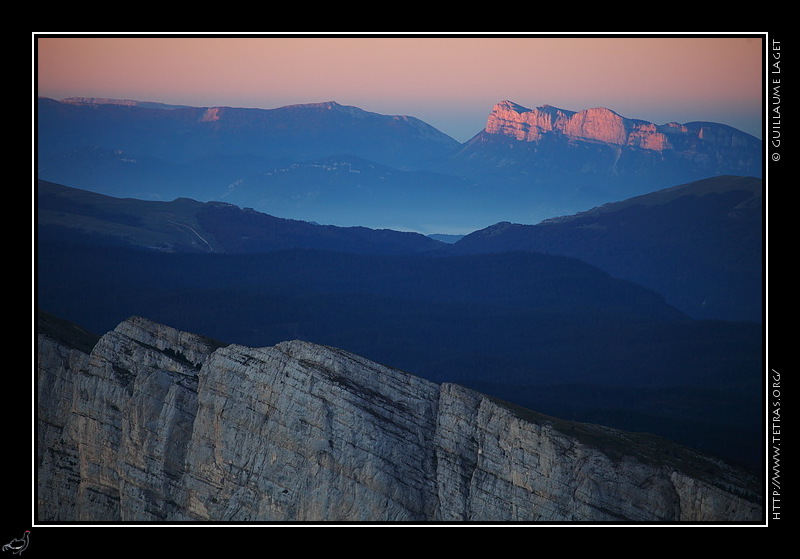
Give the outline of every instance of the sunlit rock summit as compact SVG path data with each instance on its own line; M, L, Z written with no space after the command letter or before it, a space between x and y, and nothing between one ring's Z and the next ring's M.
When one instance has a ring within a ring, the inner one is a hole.
M626 119L608 108L593 108L576 112L568 111L547 105L533 109L527 109L510 101L502 101L494 107L488 119L485 131L492 134L503 134L525 141L538 141L548 134L560 134L572 140L594 141L619 146L629 146L656 151L662 151L673 148L669 137L687 136L690 130L684 125L673 123L660 126L645 121ZM702 137L703 131L701 127L696 134Z

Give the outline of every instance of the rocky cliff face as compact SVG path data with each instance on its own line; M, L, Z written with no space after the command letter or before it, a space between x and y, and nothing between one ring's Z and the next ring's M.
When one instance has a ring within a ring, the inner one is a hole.
M660 125L640 120L625 118L608 108L594 108L578 111L568 111L547 105L533 109L528 109L510 101L503 101L495 105L489 116L485 129L487 133L505 135L521 141L536 142L548 135L560 135L570 140L597 142L615 146L624 146L659 152L668 150L683 149L696 145L699 140L726 148L747 146L747 135L729 127L707 123L696 123L691 126L674 122Z
M495 198L513 200L517 208L526 208L524 217L512 217L520 209L508 209L500 220L532 224L557 215L569 215L608 203L642 195L677 185L722 175L761 177L764 147L758 138L724 124L699 122L657 124L638 119L627 118L605 107L573 111L546 105L530 109L509 101L501 101L494 106L483 129L442 165L443 171L460 176L469 176L478 182L493 186Z
M748 477L725 465L666 442L594 426L564 422L519 409L454 384L438 385L343 351L296 340L261 349L221 344L139 318L130 318L93 344L69 342L62 330L39 325L37 369L38 517L40 521L445 521L758 521L763 511Z

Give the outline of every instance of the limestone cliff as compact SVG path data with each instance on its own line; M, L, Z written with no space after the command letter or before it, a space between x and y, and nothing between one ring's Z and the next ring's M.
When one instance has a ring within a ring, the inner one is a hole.
M503 101L495 105L488 118L484 132L509 136L522 141L535 142L548 135L558 135L568 139L595 142L616 146L625 146L660 152L668 150L684 149L688 146L693 146L700 140L727 147L738 147L746 142L747 135L728 127L707 123L696 123L690 127L684 124L670 123L659 125L641 120L626 118L607 108L593 108L574 112L546 105L531 110L510 101Z
M518 408L457 385L439 385L340 350L295 340L260 349L218 343L140 318L130 318L95 343L77 343L41 322L38 331L37 380L37 516L39 521L459 521L759 521L763 512L750 478L728 466L662 440L594 426L560 421Z

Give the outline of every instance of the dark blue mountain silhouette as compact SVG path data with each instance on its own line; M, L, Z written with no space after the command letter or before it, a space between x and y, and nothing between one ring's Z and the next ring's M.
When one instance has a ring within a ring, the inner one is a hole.
M577 214L532 225L501 223L466 236L456 244L458 253L500 252L512 250L524 250L571 256L592 264L615 276L639 283L664 295L668 302L695 318L762 321L763 284L762 275L764 248L762 181L757 178L722 176L677 186Z

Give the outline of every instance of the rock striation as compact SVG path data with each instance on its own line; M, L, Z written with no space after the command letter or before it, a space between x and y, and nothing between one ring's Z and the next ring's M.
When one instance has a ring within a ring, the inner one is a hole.
M709 521L759 521L763 514L757 487L748 476L726 465L663 440L542 416L454 384L436 384L341 350L296 340L262 348L225 345L134 316L92 343L80 344L51 323L39 322L37 353L37 517L41 522L304 521L460 522L467 521Z
M726 147L745 147L747 136L737 130L717 124L707 123L680 124L675 122L659 125L642 120L626 118L607 108L592 108L579 111L570 111L546 105L533 109L529 109L508 100L496 103L489 115L485 129L485 133L509 136L519 141L536 142L549 135L557 135L575 141L597 142L610 145L630 147L659 152L695 146L699 139Z

